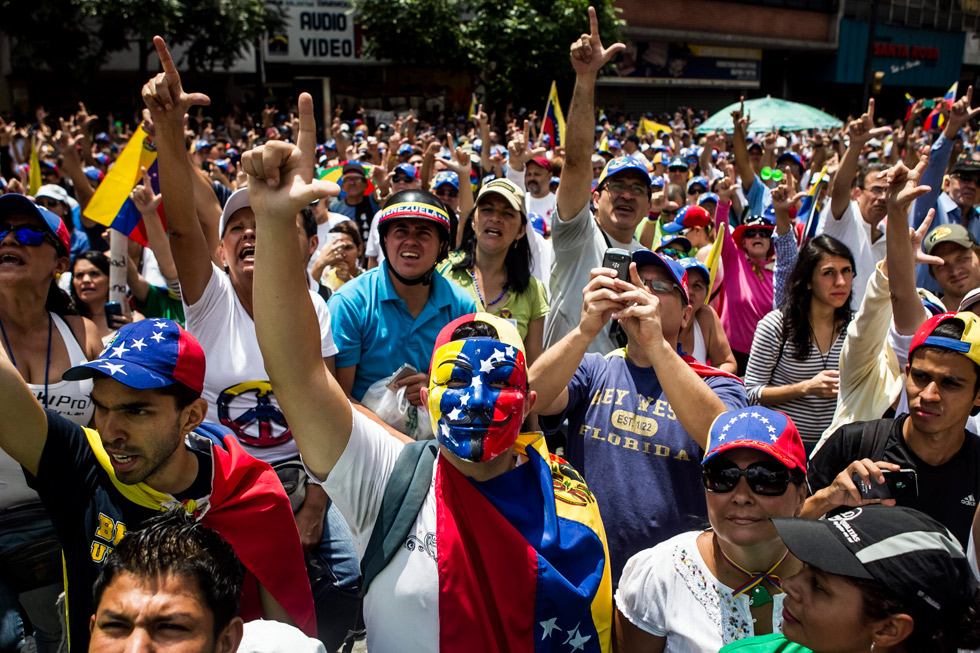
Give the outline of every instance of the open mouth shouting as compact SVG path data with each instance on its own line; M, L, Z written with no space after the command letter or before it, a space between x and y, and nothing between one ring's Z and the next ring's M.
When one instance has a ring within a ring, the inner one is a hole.
M25 265L25 262L18 252L11 250L0 253L0 267L13 267Z

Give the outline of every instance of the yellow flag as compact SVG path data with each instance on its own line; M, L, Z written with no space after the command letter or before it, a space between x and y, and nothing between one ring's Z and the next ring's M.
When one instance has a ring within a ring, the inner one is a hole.
M30 156L28 194L33 196L37 193L41 185L41 178L40 165L37 150L35 136L32 136L31 143L31 151Z
M723 241L725 236L725 229L719 227L718 232L705 262L709 270L709 299L714 291L715 282L721 258L721 253L723 245Z

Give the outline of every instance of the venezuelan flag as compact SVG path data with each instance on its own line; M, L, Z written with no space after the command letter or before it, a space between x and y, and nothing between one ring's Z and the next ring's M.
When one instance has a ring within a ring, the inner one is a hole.
M542 133L549 135L551 147L555 148L564 144L565 128L565 122L558 98L556 85L553 80L546 105L542 127Z
M911 116L912 110L916 101L915 98L906 92L905 96L907 103L906 113L904 120L908 121Z
M440 456L436 478L440 648L445 651L533 653L570 650L601 653L611 650L612 595L606 538L595 500L579 474L562 459L549 453L540 434L522 434L515 449L527 457L528 462L498 477L482 483L472 482Z
M958 89L958 80L950 87L944 96L943 100L947 106L947 108L951 108L955 101Z
M939 106L936 106L928 115L924 121L923 128L927 131L937 131L941 129L945 121Z
M474 116L476 115L478 106L477 101L477 97L474 92L471 97L471 103L469 107L467 118L467 122L472 122Z
M159 189L155 147L141 124L129 141L118 158L101 183L84 211L85 217L97 223L113 228L144 246L148 245L142 216L129 197L132 190L142 179L141 168L146 168L153 183L154 191L158 193Z

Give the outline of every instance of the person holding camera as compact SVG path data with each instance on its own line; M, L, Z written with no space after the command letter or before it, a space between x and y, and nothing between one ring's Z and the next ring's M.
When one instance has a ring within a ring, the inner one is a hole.
M629 282L617 277L614 270L605 267L594 269L585 288L580 322L565 338L547 350L530 369L530 386L538 395L537 413L548 428L569 420L565 458L582 473L596 497L607 530L614 586L627 560L639 551L704 524L707 516L699 462L713 418L725 411L746 407L747 401L741 380L725 372L702 365L677 353L678 333L692 318L686 270L677 262L647 250L637 250L629 263ZM594 339L609 328L610 319L617 319L628 339L628 346L604 356L589 351Z

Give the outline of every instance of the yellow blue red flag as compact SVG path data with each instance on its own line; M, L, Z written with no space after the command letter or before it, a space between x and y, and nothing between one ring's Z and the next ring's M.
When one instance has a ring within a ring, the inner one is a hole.
M556 85L553 80L546 105L542 127L542 133L548 135L550 140L550 147L553 148L564 145L565 141L565 122L558 98Z
M101 183L84 211L84 216L95 222L112 228L145 246L147 242L145 228L141 214L129 197L132 190L142 179L141 168L146 168L155 192L159 193L159 187L155 147L141 123Z

